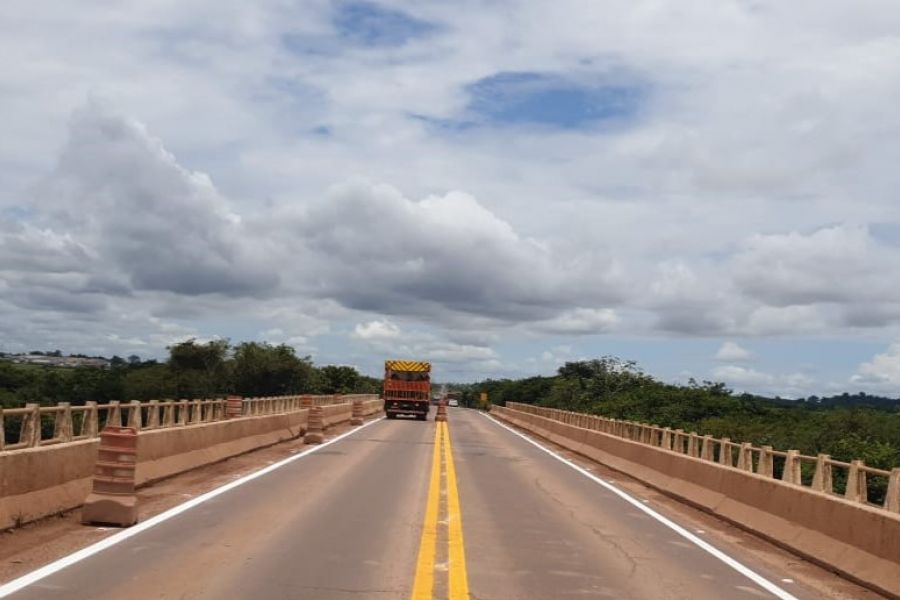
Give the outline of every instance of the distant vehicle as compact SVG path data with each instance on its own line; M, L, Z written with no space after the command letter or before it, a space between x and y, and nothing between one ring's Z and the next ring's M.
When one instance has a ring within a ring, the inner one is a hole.
M459 405L459 401L455 398L450 398L448 401L448 406L453 407L458 407Z
M420 420L427 420L430 404L431 392L430 373L431 367L430 363L422 361L396 360L385 360L384 394L385 412L388 419L393 419L400 415L411 415Z

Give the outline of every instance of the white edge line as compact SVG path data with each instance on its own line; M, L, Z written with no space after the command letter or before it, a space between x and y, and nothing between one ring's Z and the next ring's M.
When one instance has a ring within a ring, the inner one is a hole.
M4 598L67 567L77 563L174 517L205 502L312 453L316 452L384 419L380 417L312 448L291 456L194 498L113 535L0 586L0 598Z
M482 412L485 417L501 427L509 431L600 485L702 549L751 580L758 585L782 600L799 600L799 599L728 555L628 494L615 486L601 479L575 463L561 456L509 426Z

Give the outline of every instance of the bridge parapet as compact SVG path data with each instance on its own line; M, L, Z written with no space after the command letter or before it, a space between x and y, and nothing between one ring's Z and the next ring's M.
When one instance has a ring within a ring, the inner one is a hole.
M507 401L507 408L548 418L571 425L602 432L626 439L753 473L849 500L895 513L900 513L900 466L889 471L868 466L861 460L846 462L833 459L828 454L804 455L796 450L776 450L769 446L758 447L746 442L738 443L726 438L721 438L648 424ZM883 501L876 503L869 502L869 488L874 479L885 491ZM835 481L841 481L843 490L836 490Z
M162 429L222 421L228 419L226 398L209 399L132 401L125 403L117 401L101 404L91 401L77 407L65 401L51 407L30 403L21 408L0 408L0 453L99 438L99 431L108 425L135 427L138 431ZM376 394L353 394L349 395L292 395L246 398L242 400L241 416L265 416L299 411L305 406L327 406L350 403L354 400L378 401ZM5 439L5 423L18 422L19 437L14 443ZM302 398L309 398L310 404L304 406Z
M656 426L510 402L504 407L493 406L491 414L607 466L635 478L660 491L772 541L890 597L900 599L900 512L896 509L900 469L888 471L868 468L859 461L840 462L825 456L805 457L795 450L782 451ZM866 478L872 475L889 478L885 503L874 505L866 500ZM835 493L836 470L847 477L843 493Z

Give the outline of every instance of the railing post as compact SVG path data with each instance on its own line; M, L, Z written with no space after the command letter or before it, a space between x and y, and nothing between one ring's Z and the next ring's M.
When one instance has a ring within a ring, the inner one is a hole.
M191 424L196 424L202 422L202 401L196 399L191 401Z
M697 457L699 453L698 444L698 436L696 432L690 432L688 439L688 449L687 454L692 457Z
M865 465L862 460L852 460L849 469L845 494L845 498L854 502L867 503L867 488L866 473L861 467Z
M21 423L19 442L26 444L27 447L36 447L40 445L41 437L41 427L40 406L36 403L26 403L25 408L29 410L28 414L23 415Z
M5 445L5 425L3 413L3 408L4 407L0 406L0 452L4 451Z
M152 429L159 428L160 423L159 416L159 400L150 400L148 404L148 413L147 428Z
M188 421L188 417L189 405L187 399L183 399L178 402L178 414L177 423L180 427L186 425Z
M774 449L770 446L766 445L761 447L757 469L757 473L769 477L774 477L774 463L772 451Z
M746 471L752 472L752 444L745 442L740 444L737 464L737 468Z
M661 447L671 451L672 445L672 429L669 427L665 427L662 432Z
M800 455L799 451L795 450L787 450L785 461L781 479L785 482L797 485L802 485Z
M702 439L702 443L700 457L702 460L713 462L713 439L711 435L704 435Z
M99 426L98 406L96 401L87 401L85 404L86 409L83 413L80 434L89 439L97 438Z
M673 449L680 454L683 454L685 450L684 445L684 431L681 429L676 429L674 435L674 444Z
M135 431L139 432L142 428L143 423L142 420L142 413L141 402L133 399L129 404L128 420L127 427L133 428Z
M58 407L63 409L56 412L54 423L54 438L58 439L62 442L68 442L72 440L73 434L73 428L71 402L60 402Z
M724 465L731 467L733 465L732 446L730 438L725 437L720 439L718 463Z
M896 513L900 513L900 467L892 469L892 470L889 476L887 490L884 503L884 509Z
M107 413L104 428L109 426L118 427L122 427L121 418L120 402L116 400L108 401L107 408Z
M163 408L162 423L162 428L170 428L175 426L175 416L176 408L175 401L171 399L164 400Z
M832 468L829 455L821 453L817 455L815 470L811 486L813 490L824 492L829 494L833 493L833 485Z

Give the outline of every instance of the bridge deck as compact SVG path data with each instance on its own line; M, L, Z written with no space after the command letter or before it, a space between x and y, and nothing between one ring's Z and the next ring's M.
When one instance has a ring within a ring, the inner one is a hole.
M17 599L223 598L398 599L411 597L432 477L435 422L379 421L341 440L205 502L9 595ZM740 546L706 532L697 534L784 593L767 589L606 488L480 414L456 408L449 415L470 597L484 600L580 598L822 598L823 591L781 581L794 575L769 569ZM440 548L447 536L438 532L434 589L446 598L447 554ZM446 518L448 491L442 464L441 514Z

